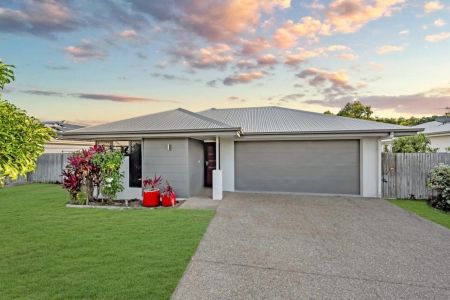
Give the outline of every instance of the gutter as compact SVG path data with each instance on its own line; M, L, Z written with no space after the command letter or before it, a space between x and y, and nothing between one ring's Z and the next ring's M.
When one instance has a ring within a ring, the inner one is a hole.
M243 133L244 136L249 136L270 135L308 135L315 134L313 135L330 134L369 134L378 133L391 135L393 133L415 134L424 130L425 129L419 128L415 129L405 128L396 129L395 130L391 129L380 130L376 129L374 130L340 130L318 131L312 131L290 132L267 132L247 133Z
M235 127L237 128L224 128L202 129L188 129L168 130L146 131L147 130L141 131L122 131L100 132L86 132L68 131L61 134L61 136L66 137L74 136L91 135L123 135L130 134L134 135L139 134L158 134L189 133L193 133L216 132L230 132L234 131L241 132L241 128Z

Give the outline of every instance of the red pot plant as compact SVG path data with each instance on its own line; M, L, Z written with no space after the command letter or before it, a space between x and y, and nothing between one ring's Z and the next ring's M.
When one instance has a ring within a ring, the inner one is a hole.
M168 181L166 181L166 184L163 190L162 197L162 206L166 207L175 206L176 202L176 196L175 191L174 191L172 186L170 185Z
M161 182L161 176L157 176L156 175L152 178L146 178L143 182L143 189L144 187L143 196L143 200L142 205L146 207L155 207L159 206L160 202L160 193L159 186Z

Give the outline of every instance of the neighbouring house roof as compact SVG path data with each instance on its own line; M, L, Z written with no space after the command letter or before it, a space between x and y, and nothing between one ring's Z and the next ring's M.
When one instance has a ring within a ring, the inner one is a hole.
M156 133L165 132L216 131L238 130L239 128L234 127L198 114L189 111L181 108L173 110L141 116L109 123L93 126L86 127L68 132L64 134L65 136L85 134L99 134L122 133Z
M414 128L423 128L424 130L423 132L428 135L433 134L450 134L450 122L444 123L436 121L432 121L432 122L423 123L413 127Z
M81 125L68 123L67 122L63 120L64 121L44 121L42 122L44 125L53 129L58 133L60 132L64 132L86 127Z
M384 123L343 117L299 110L271 106L271 107L238 108L226 109L210 109L198 113L204 116L235 126L241 126L243 134L276 134L285 133L289 134L296 133L331 133L354 132L409 132L414 133L420 130L418 130L407 127Z
M279 107L256 107L254 108L212 109L195 113L181 108L169 111L157 113L114 122L73 130L63 134L67 139L71 136L125 134L130 133L134 134L145 133L177 133L225 131L235 131L245 135L290 134L318 134L327 133L331 134L364 133L387 133L414 134L422 130L414 128L370 121L347 118Z

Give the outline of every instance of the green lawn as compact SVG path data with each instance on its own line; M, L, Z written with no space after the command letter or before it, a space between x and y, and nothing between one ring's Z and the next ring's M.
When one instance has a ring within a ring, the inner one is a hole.
M192 256L214 213L210 211L168 209L146 210L114 210L66 208L67 194L59 185L40 185L36 184L0 189L0 299L169 299Z
M450 213L446 213L442 211L433 208L427 205L426 201L416 200L408 200L399 199L395 200L391 200L390 202L404 209L412 212L424 218L439 224L450 229Z

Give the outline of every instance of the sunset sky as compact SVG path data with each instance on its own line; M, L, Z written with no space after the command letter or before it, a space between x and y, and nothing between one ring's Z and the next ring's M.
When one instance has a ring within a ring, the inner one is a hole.
M431 1L407 0L291 0L268 1L264 0L175 0L159 1L137 0L72 1L68 0L0 0L0 59L16 66L16 81L4 91L4 97L36 117L46 120L67 120L89 124L94 124L181 107L195 111L211 108L277 105L320 112L330 109L335 112L347 102L357 99L372 106L377 116L401 116L443 114L445 106L450 106L450 0Z

